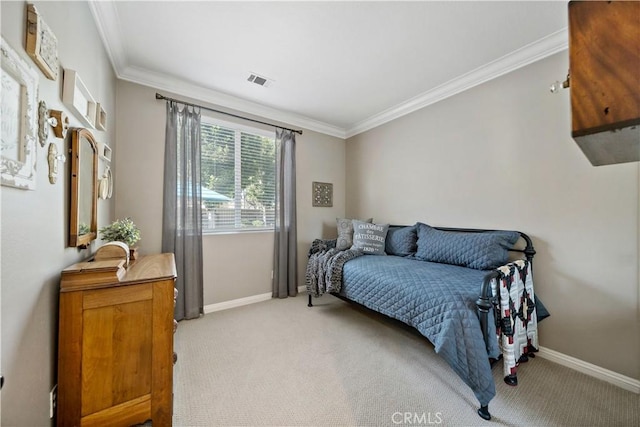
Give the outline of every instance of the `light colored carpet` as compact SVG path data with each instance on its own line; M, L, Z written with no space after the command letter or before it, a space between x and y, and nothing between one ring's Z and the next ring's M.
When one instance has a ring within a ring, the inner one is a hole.
M295 298L273 300L210 314L199 319L180 322L175 339L178 360L174 370L174 426L392 426L396 425L533 426L640 426L640 396L538 357L518 368L519 386L510 388L502 380L502 365L496 365L493 371L498 393L489 406L493 419L489 422L482 420L476 413L478 403L470 390L434 351L432 345L416 332L384 317L327 295L315 300L313 309L306 306L306 294Z

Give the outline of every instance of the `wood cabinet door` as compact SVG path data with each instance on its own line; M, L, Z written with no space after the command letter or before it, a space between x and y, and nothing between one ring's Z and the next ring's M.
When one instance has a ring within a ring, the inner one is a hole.
M170 426L172 417L173 295L173 279L154 282L75 292L62 293L60 304L60 345L65 347L60 356L59 396L62 409L58 415L58 425L105 426L128 426L152 419L154 426Z
M141 422L150 417L151 399L153 341L153 289L152 284L137 285L84 292L83 304L82 367L81 383L82 397L81 415L84 424L91 425L96 424L90 420L112 419L117 413L127 412L127 419L143 418L135 421Z

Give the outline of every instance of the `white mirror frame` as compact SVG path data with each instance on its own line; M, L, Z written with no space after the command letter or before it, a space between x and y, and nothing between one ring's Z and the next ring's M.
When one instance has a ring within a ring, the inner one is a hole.
M36 186L36 171L38 120L38 104L37 100L38 84L38 74L10 46L2 37L1 48L1 77L2 91L1 112L2 118L0 168L2 185L21 189L34 190Z

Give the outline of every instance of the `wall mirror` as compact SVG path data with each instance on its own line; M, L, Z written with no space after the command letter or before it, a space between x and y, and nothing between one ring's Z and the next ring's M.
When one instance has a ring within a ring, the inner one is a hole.
M97 175L98 161L97 144L91 132L83 128L72 130L71 145L71 153L70 230L69 247L87 247L97 236Z

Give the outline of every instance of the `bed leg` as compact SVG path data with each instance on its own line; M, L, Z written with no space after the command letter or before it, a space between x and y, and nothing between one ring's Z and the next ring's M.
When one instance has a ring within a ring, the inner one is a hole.
M480 407L477 412L480 417L486 420L490 420L491 418L491 416L488 409L488 405L486 405Z
M310 293L308 296L308 307L313 307L312 300L312 296Z
M504 381L507 385L512 386L517 386L518 384L517 375L513 374L512 374L504 377Z

